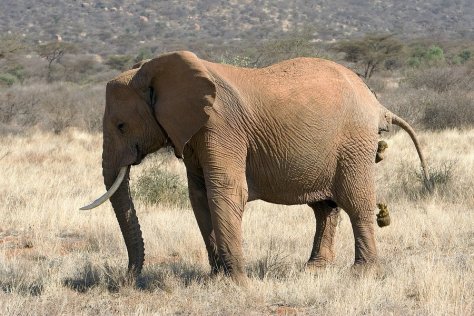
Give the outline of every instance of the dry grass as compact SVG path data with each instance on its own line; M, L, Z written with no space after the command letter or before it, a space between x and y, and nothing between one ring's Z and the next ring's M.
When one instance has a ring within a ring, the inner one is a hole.
M29 314L252 314L413 315L472 315L474 311L474 219L473 206L474 130L460 132L455 130L420 134L431 165L438 171L445 162L455 162L449 172L452 177L432 196L426 196L416 181L418 164L414 148L406 134L398 133L388 139L389 147L386 159L378 167L379 198L387 202L391 211L393 225L376 231L382 270L381 274L355 278L349 270L354 254L352 233L347 216L343 216L337 236L337 259L335 265L316 275L303 271L303 266L310 253L315 226L313 212L306 206L285 207L258 202L249 203L244 216L244 243L248 274L252 277L248 289L237 288L225 278L209 279L205 249L191 210L149 205L137 205L146 245L146 259L143 275L137 288L125 282L126 255L123 242L111 206L107 204L93 211L84 212L77 209L103 191L100 166L101 141L100 136L70 130L58 135L39 132L0 138L0 157L1 178L0 193L2 204L0 230L0 315ZM154 162L150 159L132 170L133 181ZM170 171L183 175L183 166L175 160L168 163Z

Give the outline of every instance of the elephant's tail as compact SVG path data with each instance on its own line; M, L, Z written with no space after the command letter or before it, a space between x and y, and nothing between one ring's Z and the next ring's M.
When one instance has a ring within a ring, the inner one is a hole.
M393 125L394 124L400 127L408 133L412 140L416 148L421 164L423 170L424 182L426 188L431 194L433 191L433 184L431 180L423 153L422 153L420 144L415 132L411 126L404 120L396 115L390 112L391 121Z

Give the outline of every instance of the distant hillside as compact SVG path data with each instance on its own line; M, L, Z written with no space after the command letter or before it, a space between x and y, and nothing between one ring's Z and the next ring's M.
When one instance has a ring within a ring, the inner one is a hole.
M307 29L313 34L315 40L327 41L373 32L392 32L403 38L418 37L434 37L456 39L474 39L474 6L472 0L379 0L363 1L323 0L319 1L301 0L229 0L193 0L185 1L171 0L163 1L141 0L104 0L100 1L48 0L29 1L25 0L2 0L0 4L0 31L22 34L30 40L50 41L59 38L65 41L79 43L87 50L93 52L123 53L141 44L170 46L191 43L222 44L245 40L257 41L280 36L286 32L291 32Z

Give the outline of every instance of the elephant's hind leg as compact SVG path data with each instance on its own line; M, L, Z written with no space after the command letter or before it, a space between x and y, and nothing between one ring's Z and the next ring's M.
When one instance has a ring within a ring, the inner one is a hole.
M376 200L373 172L373 161L369 164L348 166L344 171L340 182L341 186L338 190L337 202L348 214L351 222L355 243L355 265L373 263L377 262L377 254L375 241L374 228Z
M316 228L313 246L310 257L307 264L307 268L312 269L316 269L324 267L328 264L333 262L335 257L334 246L334 239L339 218L340 210L334 202L330 201L322 201L308 205L313 209L316 220Z

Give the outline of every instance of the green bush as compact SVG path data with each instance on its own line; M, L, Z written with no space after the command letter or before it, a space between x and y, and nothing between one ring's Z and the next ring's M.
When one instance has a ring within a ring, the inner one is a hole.
M408 59L407 64L412 67L418 67L424 65L433 66L443 64L445 61L444 51L440 46L433 45L428 48L420 47L422 46L417 46L412 49L411 55Z
M444 53L443 49L438 46L432 45L427 51L425 57L428 63L433 64L441 63L445 61Z
M2 73L4 74L0 74L0 86L3 85L7 86L11 86L17 82L18 80L18 78L11 74L7 73Z
M143 60L150 59L151 59L154 57L153 53L150 48L141 48L134 60L134 63L137 63Z
M113 69L121 71L123 71L129 68L133 64L132 57L133 56L127 55L111 55L113 56L109 56L108 60L106 61L106 65L107 65Z
M407 64L411 67L416 68L422 65L422 59L420 57L416 56L412 56L408 59Z
M21 65L14 65L14 67L10 68L7 73L15 77L19 82L23 82L23 81L25 78L25 70L23 66Z
M469 50L462 50L458 55L458 56L460 59L460 63L463 64L470 60L472 56L472 52Z
M159 204L172 205L181 208L185 208L190 206L187 186L179 176L166 170L162 163L158 163L146 169L144 173L136 182L132 187L132 193L135 198L147 204Z

